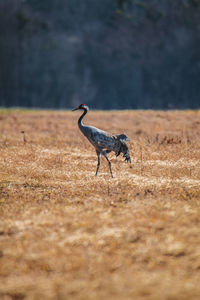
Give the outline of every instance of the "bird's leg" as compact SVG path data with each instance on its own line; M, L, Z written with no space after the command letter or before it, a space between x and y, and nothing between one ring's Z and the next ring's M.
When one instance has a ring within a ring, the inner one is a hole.
M99 169L100 163L100 152L98 151L96 151L98 158L98 162L96 172L96 177Z
M108 162L111 175L112 179L113 177L111 165L111 163L108 158L105 151L102 152L102 153Z

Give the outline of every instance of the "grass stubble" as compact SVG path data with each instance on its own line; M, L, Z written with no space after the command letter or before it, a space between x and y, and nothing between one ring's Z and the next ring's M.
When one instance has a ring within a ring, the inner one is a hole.
M25 112L19 111L0 111L0 299L170 299L199 299L200 293L200 125L200 111L128 111L90 112L84 122L114 133L126 133L131 139L130 148L132 160L132 165L124 163L122 157L109 156L112 163L114 178L110 177L107 163L103 158L98 177L94 177L97 161L96 154L93 148L78 130L77 123L78 113L55 111L43 111Z

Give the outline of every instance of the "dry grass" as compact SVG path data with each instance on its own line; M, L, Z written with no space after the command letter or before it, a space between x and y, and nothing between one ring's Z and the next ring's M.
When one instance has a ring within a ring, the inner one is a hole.
M78 113L64 112L40 112L0 111L0 299L48 299L195 299L199 299L200 293L200 132L200 111L172 112L136 111L112 112L90 112L85 122L116 133L125 132L131 139L132 168L120 157L116 158L110 154L113 168L114 180L110 176L107 164L103 159L98 178L94 176L97 162L95 151L77 128Z

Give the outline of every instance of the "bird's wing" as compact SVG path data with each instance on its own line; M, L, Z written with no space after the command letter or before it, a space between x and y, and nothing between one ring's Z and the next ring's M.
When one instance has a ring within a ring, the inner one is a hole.
M115 143L115 141L111 135L103 131L95 131L97 132L93 132L91 136L93 143L99 147L103 149L112 149Z

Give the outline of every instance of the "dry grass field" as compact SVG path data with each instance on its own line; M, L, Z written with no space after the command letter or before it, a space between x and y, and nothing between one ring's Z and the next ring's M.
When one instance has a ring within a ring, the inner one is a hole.
M94 177L96 169L97 160L95 151L78 129L77 122L80 112L49 111L13 111L1 110L0 115L0 298L5 300L40 299L48 300L81 299L163 299L171 300L190 299L200 299L200 111L129 111L89 112L84 122L114 133L126 133L131 139L130 145L132 164L126 164L121 156L116 158L114 154L109 154L112 164L114 179L111 178L107 163L103 157L98 177Z

